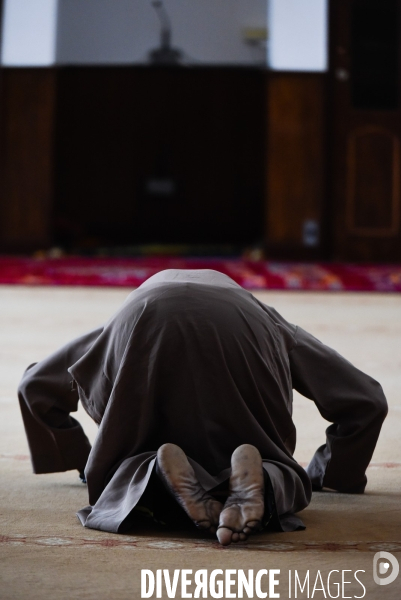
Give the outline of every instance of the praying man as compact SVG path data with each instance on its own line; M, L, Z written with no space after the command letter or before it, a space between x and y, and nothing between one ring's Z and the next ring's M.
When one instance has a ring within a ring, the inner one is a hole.
M301 328L291 324L228 277L213 270L167 270L154 275L128 296L127 300L106 324L76 339L46 359L27 368L19 388L19 398L35 474L77 469L88 484L89 505L76 513L83 526L110 532L131 531L139 520L149 518L163 526L197 527L226 545L246 540L250 534L266 529L288 531L305 528L297 513L310 503L312 490L330 489L346 493L363 494L367 481L366 472L387 412L387 403L380 384ZM293 388L314 402L322 416L331 423L326 430L326 443L318 448L305 471L293 457L297 435L292 418ZM71 416L80 402L100 428L92 448L80 424Z

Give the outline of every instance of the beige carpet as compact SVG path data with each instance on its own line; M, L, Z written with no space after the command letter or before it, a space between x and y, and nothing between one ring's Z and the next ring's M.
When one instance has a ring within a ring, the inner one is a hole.
M74 473L35 476L31 474L28 452L16 399L16 386L24 368L75 336L107 319L128 294L126 290L105 289L0 287L0 600L88 599L127 600L141 597L140 569L193 569L255 569L280 569L278 591L281 598L289 598L288 578L296 569L302 583L308 569L311 583L309 597L330 598L326 579L331 570L340 570L331 575L332 582L341 581L341 571L346 569L344 591L339 597L362 597L364 588L354 579L353 571L361 570L358 576L366 589L365 599L401 599L401 575L391 585L379 586L373 582L373 555L379 551L389 551L401 561L401 401L401 296L371 294L259 293L258 297L279 310L289 321L297 323L343 354L357 366L381 381L390 405L390 411L368 473L369 482L366 494L360 497L319 492L302 516L307 527L302 533L257 535L244 545L223 549L213 540L203 538L196 532L183 535L178 532L138 531L127 536L112 535L82 528L75 516L75 511L87 503L86 490ZM297 395L295 399L294 419L298 429L297 459L305 465L318 445L323 444L326 425L311 402ZM97 429L81 410L78 416L92 440ZM319 570L326 590L317 589L312 597L313 586ZM308 598L308 593L298 590L297 598ZM263 577L262 588L268 592L267 577ZM330 592L335 598L338 588L332 585Z

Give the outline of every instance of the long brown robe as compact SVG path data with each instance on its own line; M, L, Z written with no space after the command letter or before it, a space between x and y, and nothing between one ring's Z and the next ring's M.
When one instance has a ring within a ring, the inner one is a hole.
M206 490L210 490L228 479L231 453L241 444L250 443L257 447L273 486L275 501L283 530L293 530L303 524L294 514L309 505L312 487L317 490L324 486L347 493L363 493L367 481L365 473L387 411L387 404L380 385L304 330L288 323L272 308L267 307L225 275L211 270L166 270L150 278L129 296L121 308L105 325L75 340L42 362L30 366L25 373L19 389L20 404L30 448L34 472L43 473L85 468L90 506L79 511L78 516L85 527L115 532L139 501L149 481L158 448L166 442L176 443L184 450ZM292 388L314 401L322 416L333 424L328 427L326 444L320 447L305 470L293 459L297 433L292 418ZM79 398L88 413L100 427L92 449L80 425L69 413L76 411Z

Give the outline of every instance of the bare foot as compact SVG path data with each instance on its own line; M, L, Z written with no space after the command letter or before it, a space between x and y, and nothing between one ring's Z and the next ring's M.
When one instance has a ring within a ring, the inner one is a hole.
M208 494L198 481L192 467L182 449L175 444L167 443L160 447L157 454L157 473L170 492L192 520L199 528L215 533L219 520L223 505Z
M253 445L245 444L238 447L232 455L231 464L232 470L230 480L230 492L220 516L219 526L217 532L217 537L220 543L224 546L241 541L245 541L249 535L261 529L264 510L264 481L262 459L258 450Z

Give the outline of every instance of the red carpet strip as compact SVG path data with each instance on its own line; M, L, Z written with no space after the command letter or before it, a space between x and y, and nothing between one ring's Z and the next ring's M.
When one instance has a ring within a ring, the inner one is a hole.
M138 286L155 273L165 269L214 269L229 276L246 289L255 290L266 290L361 291L392 292L401 292L401 265L355 264L255 261L232 258L189 258L179 257L99 258L72 257L56 259L42 259L0 256L0 284L66 286L87 286L132 287Z

